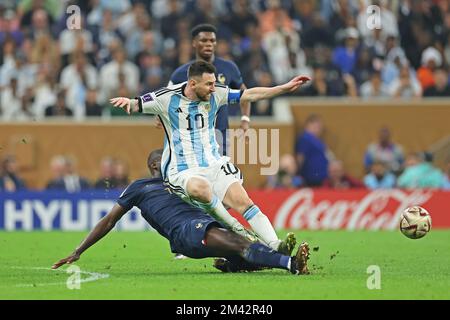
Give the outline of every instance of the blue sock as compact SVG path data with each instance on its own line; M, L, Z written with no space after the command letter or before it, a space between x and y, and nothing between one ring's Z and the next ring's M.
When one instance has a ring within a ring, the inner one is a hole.
M244 251L243 258L249 262L260 266L267 267L285 269L289 270L290 257L281 254L265 245L258 243L254 243L249 246L249 248Z

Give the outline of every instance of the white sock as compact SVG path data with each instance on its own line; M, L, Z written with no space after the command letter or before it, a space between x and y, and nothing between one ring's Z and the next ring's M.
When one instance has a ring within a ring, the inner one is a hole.
M253 205L246 210L243 215L259 238L265 242L269 247L275 250L278 250L279 245L281 242L278 238L277 234L276 234L274 229L268 218L264 215L256 205Z
M232 229L235 228L240 228L244 229L244 227L240 224L238 220L229 214L229 213L225 208L222 203L215 195L210 203L204 203L198 202L203 209L217 220L222 223L226 226Z
M291 269L291 265L292 257L291 257L288 262L288 264L287 269L290 270Z

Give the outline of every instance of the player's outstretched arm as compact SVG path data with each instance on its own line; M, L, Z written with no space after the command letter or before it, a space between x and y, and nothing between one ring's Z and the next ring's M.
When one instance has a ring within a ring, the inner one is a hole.
M272 87L256 87L245 90L240 99L242 101L251 101L251 102L260 100L265 99L269 99L277 96L282 94L296 91L299 87L310 80L310 78L305 76L297 76L287 83L278 86Z
M65 258L60 260L52 265L52 269L56 269L65 264L70 264L78 260L79 260L81 254L91 246L104 237L107 233L113 229L115 225L120 219L127 211L123 208L120 205L116 204L107 215L100 220L94 228L89 234L75 250L72 254Z
M132 99L125 97L118 97L110 99L110 103L113 104L114 107L118 107L123 109L129 114L132 112L138 112L139 108L137 99Z

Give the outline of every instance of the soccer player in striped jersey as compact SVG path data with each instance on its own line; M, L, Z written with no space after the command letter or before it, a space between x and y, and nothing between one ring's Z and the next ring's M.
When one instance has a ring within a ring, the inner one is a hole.
M216 69L216 79L219 84L225 85L233 89L244 90L247 88L243 82L240 70L234 62L217 57L215 53L217 45L216 36L217 30L213 25L207 24L200 24L193 27L191 31L192 40L192 44L195 54L195 61L206 61L214 65ZM219 145L219 153L226 156L228 152L227 148L229 144L228 142L227 131L229 127L228 114L228 107L226 105L218 109L215 125L216 131L216 135ZM170 78L169 87L178 84L188 81L188 68L194 61L191 61L175 69ZM241 127L245 132L249 127L250 103L241 102L240 106L242 115L241 122Z
M230 162L228 157L219 155L219 147L215 138L214 121L219 108L224 104L238 103L242 100L250 102L273 97L296 90L310 79L299 75L287 83L273 87L259 87L243 90L235 90L216 84L215 66L203 61L196 61L190 67L188 73L188 81L177 86L148 93L134 99L119 97L109 100L114 106L123 108L128 112L143 112L157 115L163 125L166 135L162 160L162 176L178 194L194 202L210 214L237 233L243 232L243 226L227 212L223 204L232 208L243 215L259 238L271 248L280 252L291 253L295 244L294 234L283 242L278 238L269 220L252 201L243 187L240 170Z

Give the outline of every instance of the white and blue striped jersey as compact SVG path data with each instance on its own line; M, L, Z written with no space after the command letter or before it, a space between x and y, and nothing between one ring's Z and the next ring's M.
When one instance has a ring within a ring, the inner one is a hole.
M138 97L140 112L158 115L164 127L165 133L164 151L162 157L161 164L162 174L164 179L187 169L201 167L208 167L216 163L221 157L215 134L215 123L218 110L225 105L239 103L242 90L234 90L216 83L216 91L212 93L209 101L193 101L184 96L183 92L186 82L180 84L150 92Z

